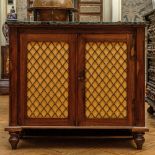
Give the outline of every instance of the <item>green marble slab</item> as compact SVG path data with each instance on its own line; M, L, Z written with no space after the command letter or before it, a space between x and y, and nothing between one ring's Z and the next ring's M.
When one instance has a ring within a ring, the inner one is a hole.
M147 23L143 22L67 22L69 21L65 22L61 22L47 21L29 21L13 20L8 20L7 19L6 24L11 25L144 25Z

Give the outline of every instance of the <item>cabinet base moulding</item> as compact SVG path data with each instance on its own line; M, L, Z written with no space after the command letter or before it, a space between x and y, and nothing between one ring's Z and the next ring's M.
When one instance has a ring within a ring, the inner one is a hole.
M97 126L97 127L95 127L93 126L91 127L91 126L89 126L87 127L86 125L85 127L69 127L69 126L62 126L60 127L60 126L31 126L30 128L29 126L20 126L20 127L8 127L8 128L5 128L5 131L8 131L10 135L9 141L13 150L15 149L17 149L17 145L18 145L20 139L22 139L24 136L22 137L22 133L24 130L31 130L34 129L36 131L40 129L42 132L43 130L51 130L51 131L55 129L64 130L71 130L74 131L74 130L78 130L80 132L81 130L91 130L91 131L94 130L100 130L102 132L103 131L103 134L105 130L109 130L109 133L110 133L110 129L111 131L115 131L115 135L112 136L108 134L108 135L104 135L104 136L97 136L97 135L93 135L93 136L85 136L85 137L82 136L73 136L73 135L70 136L71 135L67 136L67 138L90 138L93 139L93 138L103 138L103 139L107 139L107 138L126 138L126 139L133 139L137 147L138 150L141 150L142 149L142 146L145 140L143 135L145 134L145 132L148 132L149 130L148 128L145 127L124 127L118 126L104 126L103 128L102 126ZM117 133L119 133L119 130L123 130L123 131L129 130L132 133L128 135L120 135L119 134L117 135ZM56 136L57 138L66 138L66 136L63 137L63 135L62 136L58 136L58 137ZM26 137L32 136L32 135L25 135ZM51 135L51 137L53 137L53 135ZM33 135L35 137L35 135ZM50 136L50 135L47 135ZM38 137L38 135L37 136Z

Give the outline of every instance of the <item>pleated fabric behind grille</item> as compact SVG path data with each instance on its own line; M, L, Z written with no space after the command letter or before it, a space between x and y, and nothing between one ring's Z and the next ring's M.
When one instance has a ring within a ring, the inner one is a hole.
M69 44L65 42L29 42L27 46L27 116L30 118L67 118L68 116L68 82L69 84L68 77L68 68L69 48Z
M108 118L117 119L122 119L127 117L127 43L123 42L87 42L85 46L85 82L85 97L86 95L85 102L85 114L87 118L92 119L110 119Z

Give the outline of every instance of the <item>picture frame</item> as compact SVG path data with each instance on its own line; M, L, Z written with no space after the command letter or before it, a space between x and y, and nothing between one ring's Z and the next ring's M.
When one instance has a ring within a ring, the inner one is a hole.
M14 4L14 0L8 0L8 5L10 5Z

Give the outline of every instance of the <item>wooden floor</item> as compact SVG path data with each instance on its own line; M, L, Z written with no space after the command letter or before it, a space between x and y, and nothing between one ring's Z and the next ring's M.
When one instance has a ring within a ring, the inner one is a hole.
M150 116L150 115L146 113L146 126L150 128L150 132L145 134L146 141L144 145L143 150L139 151L135 149L135 146L132 140L120 139L114 139L116 140L111 139L107 140L103 139L80 140L74 139L70 140L60 139L54 139L35 138L31 139L21 140L18 146L18 150L12 151L8 142L8 138L9 136L7 132L4 132L4 128L7 127L8 123L8 105L9 107L8 100L9 100L7 96L0 96L0 155L155 155L155 116Z

